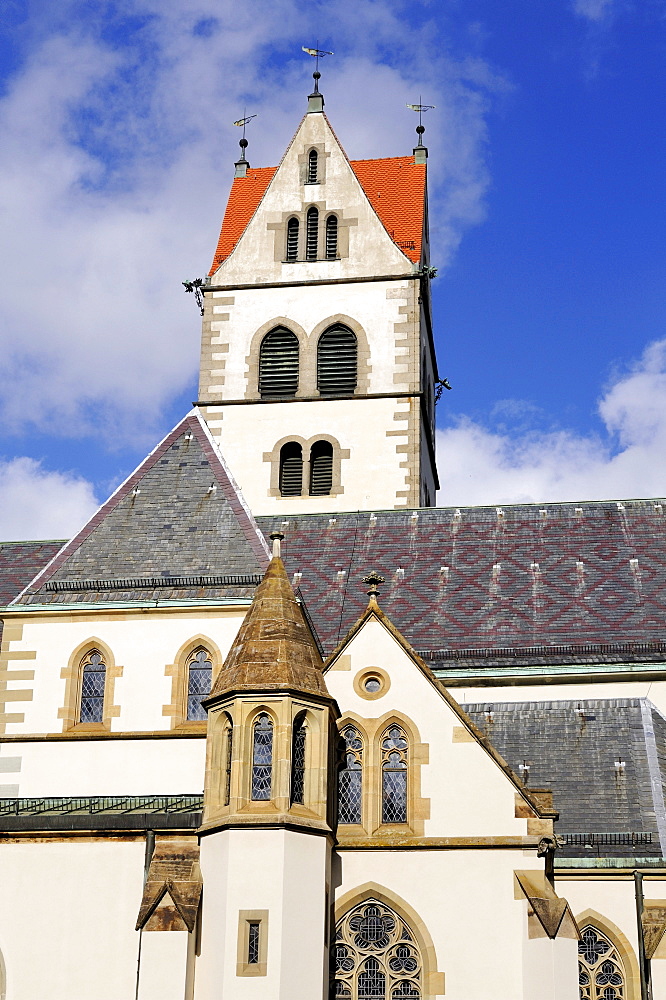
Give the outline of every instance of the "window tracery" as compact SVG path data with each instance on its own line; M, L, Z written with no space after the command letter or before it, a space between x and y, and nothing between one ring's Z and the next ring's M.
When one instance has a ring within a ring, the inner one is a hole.
M578 956L580 1000L626 1000L626 978L622 960L615 945L595 926L588 924L581 930L581 939L578 945Z
M253 743L251 789L251 799L254 801L271 800L273 743L273 724L269 716L265 713L261 713L256 719L253 729Z
M104 698L106 675L106 665L99 649L92 649L87 653L82 662L81 669L81 690L79 710L79 723L102 723L104 712Z
M207 713L200 702L210 694L212 678L212 663L209 652L203 647L199 647L191 656L188 663L187 700L187 721L206 721Z
M408 765L408 742L404 732L398 725L391 725L385 732L381 740L382 762L382 824L407 823L407 787Z
M354 726L350 725L343 728L341 735L344 742L344 762L338 774L338 823L343 824L361 824L362 820L363 741L359 732Z
M403 919L387 905L375 899L368 899L351 910L340 920L336 928L334 956L335 960L335 997L341 1000L418 1000L422 997L423 965L419 948L412 932Z

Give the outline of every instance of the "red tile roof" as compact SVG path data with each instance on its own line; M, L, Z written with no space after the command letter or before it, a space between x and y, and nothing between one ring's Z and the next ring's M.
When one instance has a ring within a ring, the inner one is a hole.
M414 262L419 263L421 256L425 198L426 166L414 164L412 156L371 160L351 161L350 165L378 216L396 245ZM247 177L234 179L210 273L212 275L234 249L258 207L277 167L249 169Z

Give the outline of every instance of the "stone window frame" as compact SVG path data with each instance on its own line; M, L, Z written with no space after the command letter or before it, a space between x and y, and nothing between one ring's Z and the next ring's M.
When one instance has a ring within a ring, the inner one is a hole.
M319 339L329 328L340 325L345 326L355 335L357 342L357 383L354 393L341 398L352 398L357 395L367 394L370 390L370 374L372 369L368 337L362 325L349 315L338 313L330 316L316 324L312 330L308 339L307 354L304 359L308 371L311 375L314 386L314 394L323 399L330 399L334 400L339 397L324 396L320 394L317 388L317 356Z
M285 444L293 442L301 445L303 452L303 489L300 495L300 499L310 499L309 489L310 477L310 456L312 446L319 441L325 441L331 444L333 451L332 486L331 493L324 495L334 497L339 496L345 493L342 483L342 461L350 458L351 453L350 449L342 449L337 438L325 433L317 433L306 439L299 435L293 434L286 435L277 441L271 452L264 452L262 461L270 463L270 485L266 495L282 499L279 483L281 449ZM322 501L322 496L313 496L311 500ZM285 499L296 499L295 495Z
M345 725L352 724L358 729L365 741L365 756L363 768L363 791L362 824L341 825L338 829L338 837L341 843L348 839L364 836L380 843L397 835L420 838L424 836L425 820L430 818L430 799L421 796L421 768L429 762L429 744L421 742L417 727L406 715L392 710L375 719L362 718L353 712L347 713L337 722L340 733ZM407 800L407 823L387 824L382 822L382 763L381 740L387 729L394 723L404 731L408 741ZM372 667L367 672L376 673L378 668Z
M187 715L188 682L189 678L189 662L193 654L200 648L205 648L213 665L211 687L214 683L224 659L217 645L209 636L198 634L184 642L177 652L173 662L165 666L165 676L171 677L171 701L162 707L162 715L171 718L170 728L181 731L206 732L207 720L188 720Z
M238 932L236 977L243 977L253 976L258 977L267 975L268 935L269 910L238 910ZM248 963L249 929L252 923L259 923L259 961L255 963Z
M67 667L62 669L60 676L65 682L64 704L58 709L58 718L63 720L63 732L111 732L112 718L117 718L121 711L120 706L114 703L115 687L115 680L122 675L124 667L115 662L115 658L108 644L98 637L92 636L77 646L70 656ZM83 668L88 657L95 650L101 655L105 666L105 680L102 723L84 723L79 721Z
M617 951L623 963L625 976L625 995L624 1000L640 1000L641 993L639 964L636 954L629 940L617 925L594 909L589 908L574 916L576 924L581 930L589 923L608 938Z
M310 144L305 147L298 157L298 162L299 180L302 187L308 188L312 188L316 185L323 185L326 183L327 163L328 158L331 156L331 152L326 150L325 142L316 142ZM317 167L317 180L313 182L308 180L309 172L309 162L310 152L314 150L318 153Z
M268 812L274 813L277 809L276 801L281 791L280 785L282 762L280 758L281 738L282 734L277 705L270 706L268 700L254 705L243 721L242 730L234 723L234 730L238 735L234 752L234 761L239 760L241 765L240 772L239 803L240 807L238 811L242 813L249 812L255 813ZM263 714L268 715L273 725L272 765L271 780L271 795L269 799L252 800L252 773L254 757L254 728L257 718Z
M351 823L339 824L337 828L338 839L342 841L346 838L355 838L367 836L368 803L367 798L368 772L370 738L365 726L366 720L362 720L353 713L347 713L337 722L338 728L338 737L343 745L345 745L342 735L344 729L351 724L358 733L363 743L361 755L361 823ZM338 796L338 782L336 769L335 795Z
M349 257L350 229L358 225L358 216L346 216L343 206L328 205L325 200L313 200L304 201L300 206L281 213L278 217L279 221L267 223L266 230L274 235L273 258L275 263L280 263L288 267L301 263L313 264L324 263L332 264L338 261ZM319 225L317 259L306 261L305 255L306 243L306 220L307 212L310 207L316 207L319 212ZM336 215L338 222L337 258L327 258L325 252L325 219L330 215ZM287 225L290 218L296 218L299 223L298 250L296 260L287 260ZM306 185L305 194L314 193L314 189L323 182Z

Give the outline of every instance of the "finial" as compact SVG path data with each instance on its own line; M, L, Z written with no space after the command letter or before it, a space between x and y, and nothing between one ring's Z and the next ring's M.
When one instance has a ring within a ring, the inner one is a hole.
M314 91L309 95L308 104L308 113L315 112L322 112L324 105L324 99L322 94L320 93L318 84L321 77L318 67L319 58L323 58L327 55L332 55L335 53L325 50L319 49L317 41L317 46L313 48L302 46L303 51L316 59L316 66L313 74L314 82Z
M241 152L240 159L235 164L235 177L246 177L250 165L246 158L245 151L248 146L248 142L245 136L245 129L247 124L258 115L245 116L232 124L243 129L242 137L239 141Z
M285 536L283 532L279 531L272 531L269 536L272 543L272 558L281 558L281 542Z
M367 592L371 602L376 601L378 593L378 585L384 583L386 579L373 570L364 578L363 582L369 585L369 588Z
M423 114L429 110L435 109L435 106L427 105L422 105L420 96L418 104L406 104L408 109L418 112L419 116L419 123L416 129L418 137L417 145L414 149L414 160L415 164L424 164L427 159L428 151L423 142L423 135L425 131L425 126L423 126L422 119Z

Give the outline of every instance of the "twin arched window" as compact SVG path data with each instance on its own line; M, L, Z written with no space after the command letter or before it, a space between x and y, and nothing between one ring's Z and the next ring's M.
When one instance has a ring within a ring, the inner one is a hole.
M308 493L312 496L323 496L331 494L333 482L333 445L327 441L316 441L310 449L310 469ZM296 442L288 442L280 448L279 487L281 496L303 496L303 466L304 462L302 446Z
M392 908L376 899L367 899L350 910L337 924L335 942L335 977L334 996L338 1000L421 1000L423 987L423 962L414 932Z
M383 733L380 741L381 757L381 824L402 824L408 822L408 762L409 744L404 730L396 724L391 724ZM341 734L344 741L344 760L338 774L338 824L363 824L363 802L364 742L358 729L352 725L346 725Z
M323 396L344 395L353 395L357 385L358 345L356 335L347 327L342 324L336 324L323 331L317 343L316 373L318 391ZM259 353L259 391L262 398L289 398L295 396L299 385L299 340L292 331L280 326L272 330L262 338Z

